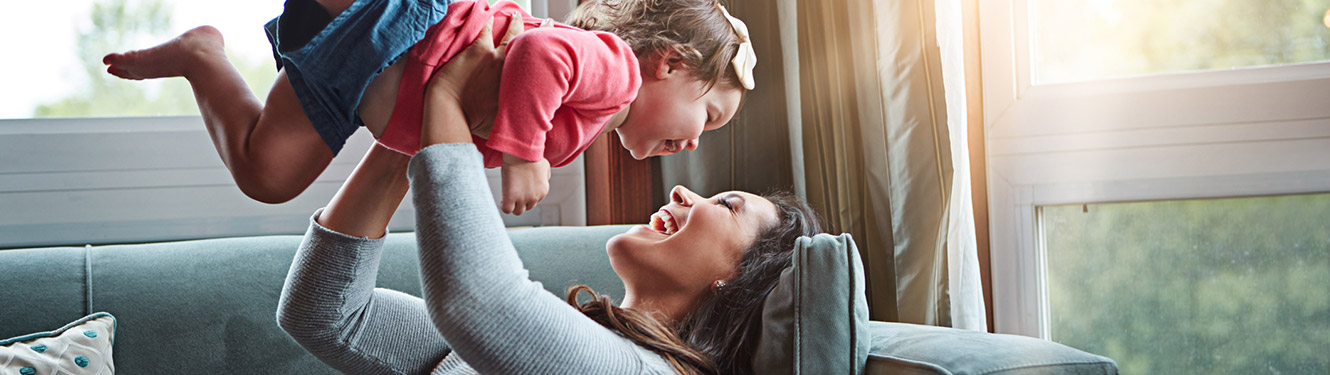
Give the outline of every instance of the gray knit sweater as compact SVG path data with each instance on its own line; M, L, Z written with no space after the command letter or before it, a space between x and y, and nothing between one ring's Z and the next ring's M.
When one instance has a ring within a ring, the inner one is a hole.
M328 230L312 222L288 275L276 316L281 327L316 357L340 371L353 374L673 374L672 367L662 357L597 324L530 279L507 236L484 175L481 156L471 144L446 144L427 147L412 158L408 169L417 213L417 234L425 299L374 287L383 240L352 237Z

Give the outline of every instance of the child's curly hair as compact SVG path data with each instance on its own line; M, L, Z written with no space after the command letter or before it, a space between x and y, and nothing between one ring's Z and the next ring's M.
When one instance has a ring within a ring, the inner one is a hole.
M588 30L599 30L614 33L627 42L639 58L644 70L658 61L658 54L668 50L676 52L686 67L692 70L695 78L707 83L707 89L719 83L726 87L742 87L737 74L731 66L731 61L738 52L741 39L720 9L718 0L586 0L574 11L567 23L573 26Z

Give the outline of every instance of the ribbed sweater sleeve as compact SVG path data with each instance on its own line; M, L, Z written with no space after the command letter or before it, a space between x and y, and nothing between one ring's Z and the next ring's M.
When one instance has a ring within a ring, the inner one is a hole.
M464 143L435 145L423 149L412 158L408 169L417 215L417 233L426 303L435 326L463 360L481 374L622 374L663 373L661 359L591 320L529 278L507 234L497 210L482 167L482 158L473 145Z
M290 268L278 305L277 318L279 325L302 346L316 357L339 371L350 374L422 374L430 372L449 352L449 346L431 324L423 299L399 292L375 287L384 240L349 236L328 230L311 219L311 224Z

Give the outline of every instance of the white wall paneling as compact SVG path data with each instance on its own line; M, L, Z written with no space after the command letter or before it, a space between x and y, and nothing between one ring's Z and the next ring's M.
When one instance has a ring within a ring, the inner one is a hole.
M216 153L199 117L0 120L0 248L52 245L142 242L229 236L303 233L314 210L326 204L373 141L366 132L357 133L321 177L305 192L290 202L273 206L250 200L239 191ZM521 216L503 215L507 225L585 225L585 195L583 166L580 161L552 171L551 193L534 211ZM408 198L395 215L390 227L396 231L414 229L414 211ZM496 196L500 193L499 170L486 170Z

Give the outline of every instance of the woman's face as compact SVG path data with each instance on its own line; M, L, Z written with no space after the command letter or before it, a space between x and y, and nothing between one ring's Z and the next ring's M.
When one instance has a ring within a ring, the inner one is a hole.
M627 232L611 239L607 245L612 266L624 282L631 294L661 294L694 293L707 290L716 280L727 280L733 275L743 254L762 230L779 222L775 205L762 197L739 191L721 193L711 197L702 197L680 186L676 186L670 193L671 202L652 215L648 224L634 227Z

